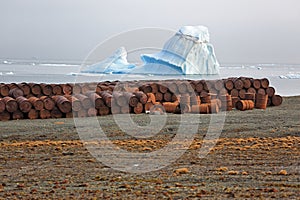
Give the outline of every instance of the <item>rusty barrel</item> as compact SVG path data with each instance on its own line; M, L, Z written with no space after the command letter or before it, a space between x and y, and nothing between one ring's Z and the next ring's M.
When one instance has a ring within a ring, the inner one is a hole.
M72 105L70 101L65 97L64 96L56 95L58 96L54 96L52 97L56 103L56 105L61 112L63 113L67 113L72 111Z
M139 103L134 107L133 108L133 112L136 114L141 114L143 111L144 107L142 103L141 102L137 102Z
M63 93L66 95L71 95L73 90L73 86L70 84L64 84L63 87Z
M18 110L14 111L11 115L13 116L11 117L13 120L17 120L24 119L24 113L22 111Z
M29 85L31 89L31 93L36 96L40 96L42 94L42 90L40 84L33 83L29 83Z
M245 77L241 77L241 79L243 82L243 88L247 89L251 87L251 78Z
M10 88L9 87L7 84L3 84L3 82L0 86L0 96L4 97L9 95Z
M133 93L129 92L124 92L123 94L127 100L127 101L129 105L129 106L134 107L138 104L139 100ZM126 106L121 106L124 107L128 107L128 105L124 105ZM122 107L121 109L121 113L123 113L122 111ZM124 112L124 109L123 110Z
M52 84L52 91L53 95L62 95L63 93L62 85L58 84Z
M158 93L155 93L155 98L157 102L162 102L164 98L163 94L164 96L164 94L160 92L156 92Z
M180 100L179 101L181 105L185 104L186 105L190 105L191 104L190 95L188 94L184 94L180 96Z
M163 96L163 101L167 102L171 102L172 100L172 93L168 91L169 92L164 93Z
M78 100L75 96L71 95L65 95L65 99L66 98L71 102L72 106L72 110L76 112L82 109L82 105L79 99Z
M25 113L29 112L31 110L32 106L32 105L28 99L22 96L20 96L16 98L16 100L18 104L20 111L24 112Z
M253 89L254 87L257 91L260 87L261 89L261 81L258 79L252 79L252 83Z
M35 109L30 109L30 110L27 114L27 118L30 119L38 119L39 117L39 111Z
M235 89L233 89L230 91L230 95L233 97L239 97L239 90L238 90L234 88ZM255 92L256 92L256 91L255 90Z
M44 84L40 84L43 95L47 96L51 96L52 94L53 89L51 85L49 84L48 84L42 83Z
M97 116L98 111L97 110L96 108L90 108L87 110L87 114L89 117L93 117Z
M272 87L268 87L266 90L266 95L267 93L268 97L273 97L275 93L275 89Z
M233 89L234 88L234 84L232 80L233 79L225 79L224 81L224 85L227 90L229 91Z
M240 91L239 89L239 94L237 95L241 98L239 99L245 99L245 95L246 91L245 89L241 89Z
M223 111L231 111L233 107L232 99L231 95L227 94L223 95L219 96L219 97L221 101L221 108L219 108Z
M50 110L44 109L43 109L39 111L39 117L42 119L47 119L51 118L51 115Z
M44 104L42 100L36 97L32 97L28 98L28 100L32 105L34 108L34 109L39 111L43 109L44 108Z
M55 104L54 100L51 98L47 96L44 96L40 97L40 100L42 100L44 105L44 107L45 109L50 111L51 110L54 108Z
M91 102L96 106L93 106L97 109L99 109L99 108L104 106L105 104L105 103L102 97L96 93L95 92L92 92L85 94L90 98Z
M16 88L11 89L9 92L9 96L15 98L16 98L20 96L24 96L24 94L22 90L16 87Z
M0 99L0 113L4 111L5 109L5 103L1 97Z
M217 102L211 102L209 105L209 113L218 113L219 111L219 107Z
M82 106L84 109L88 109L92 107L94 107L91 100L86 96L82 94L75 94L74 97L75 97L80 101ZM111 102L111 97L110 100ZM110 103L109 105L111 105Z
M234 105L236 105L236 109L241 110L239 111L252 110L254 107L254 102L251 100L240 100Z
M151 93L152 91L152 87L148 84L146 84L141 86L140 85L139 90L145 93L146 94L147 93Z
M138 91L138 92L133 93L139 100L142 104L146 104L148 99L147 95L143 92L142 91Z
M18 110L18 104L16 100L10 97L4 97L3 100L5 104L6 110L11 113L16 112L14 111Z
M256 94L254 93L245 93L245 97L244 100L252 100L254 103L255 101Z
M243 81L240 79L236 79L234 82L234 88L238 90L239 90L243 89L244 85Z
M272 105L277 106L281 105L283 100L281 96L279 95L273 95L271 99L272 103Z
M178 102L164 102L163 105L164 108L167 113L175 113L175 112L178 108L179 104Z
M256 95L255 108L262 109L266 109L268 101L268 95L265 95L258 93Z
M241 99L238 97L232 97L232 107L235 108L236 107L236 103Z
M104 107L100 107L98 110L98 114L101 116L104 116L109 114L110 112L110 108L107 106L102 106Z
M178 88L176 83L174 82L170 82L169 84L168 82L168 87L170 92L173 93L178 93Z
M29 85L26 83L20 83L19 85L18 83L18 87L23 91L24 96L26 96L30 94L31 93L31 89Z
M112 94L115 102L121 107L124 106L128 105L128 100L123 94L123 92L118 92L114 91Z
M0 113L0 121L6 121L10 120L11 117L9 112L5 110L1 112Z
M63 116L63 114L59 108L55 106L50 112L51 116L51 118L62 118Z
M267 89L269 86L269 80L267 78L263 78L259 81L261 82L261 87L265 89Z
M190 104L193 105L197 105L201 104L200 96L198 95L194 95L196 94L190 96Z

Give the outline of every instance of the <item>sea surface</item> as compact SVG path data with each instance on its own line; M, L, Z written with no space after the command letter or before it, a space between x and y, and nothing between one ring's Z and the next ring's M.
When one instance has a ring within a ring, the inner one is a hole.
M178 76L170 75L160 76L148 74L94 74L80 73L82 66L80 62L52 62L46 61L42 62L17 60L0 60L0 83L18 83L25 82L48 83L70 83L93 82L121 80L156 80L179 79L217 79L231 77L237 77L241 76L257 78L262 78L267 77L270 81L270 85L276 89L276 93L285 96L293 96L300 95L300 65L270 64L258 64L254 65L244 64L232 64L222 65L220 68L220 74L218 75L203 76L199 75L182 75Z

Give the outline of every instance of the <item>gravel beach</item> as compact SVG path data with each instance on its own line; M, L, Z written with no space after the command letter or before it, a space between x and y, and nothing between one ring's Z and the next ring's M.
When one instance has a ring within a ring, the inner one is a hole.
M185 153L177 161L162 169L146 173L138 174L117 171L103 164L93 157L85 147L78 134L73 119L23 120L0 122L0 199L200 199L229 199L233 198L242 199L267 199L271 198L282 199L299 199L300 179L300 111L300 96L294 97L284 97L283 105L276 107L269 107L265 110L256 109L248 111L239 111L235 110L226 113L225 123L221 134L215 145L205 158L199 158L198 153L208 128L210 115L201 115L201 122L193 142ZM114 121L113 116L98 117L101 126L114 144L125 150L136 152L152 152L164 146L175 136L177 127L175 122L180 119L180 115L168 114L167 127L157 135L145 140L132 138L122 132ZM140 114L131 117L138 123L147 124L150 116L146 114Z

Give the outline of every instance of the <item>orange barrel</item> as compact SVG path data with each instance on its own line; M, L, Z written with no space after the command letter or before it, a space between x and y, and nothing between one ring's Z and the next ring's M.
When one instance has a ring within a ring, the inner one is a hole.
M259 109L266 109L268 100L268 95L265 95L257 93L256 96L255 107Z
M252 100L239 100L236 104L236 109L241 110L239 111L243 111L247 110L252 109L254 108L254 104Z
M148 98L147 102L150 102L155 103L156 101L156 99L155 94L151 93L147 93L147 98Z
M36 97L32 97L28 98L28 101L31 103L35 110L39 110L38 111L43 109L44 108L44 104L43 101Z
M247 93L256 93L256 89L252 87L251 87L247 89Z
M40 97L40 100L42 100L44 105L44 107L45 109L50 111L51 110L54 108L55 104L54 100L51 98L47 96L44 96Z
M18 110L17 110L13 112L12 115L12 119L15 120L24 119L24 115L22 111Z
M177 106L178 108L179 104L178 102L164 102L163 105L164 108L167 113L175 113L176 109L178 109Z
M233 79L225 79L224 84L225 88L229 91L233 89L234 88L234 84L232 80Z
M5 103L0 97L0 113L4 111L5 109Z
M261 82L261 87L265 89L267 89L269 86L269 80L267 78L263 78L259 81Z
M9 91L10 89L8 85L7 84L3 84L3 82L0 86L0 96L4 97L9 95Z
M257 94L253 93L245 93L245 98L243 99L248 100L253 100L251 101L255 102L255 95Z
M27 113L31 110L32 106L32 105L28 99L22 96L20 96L16 98L16 100L19 106L20 111L25 112L23 113Z
M4 97L3 100L5 104L6 110L11 113L16 112L14 111L18 110L18 104L16 100L10 97Z
M24 95L25 96L29 95L31 92L30 86L26 83L20 83L22 84L18 84L18 87L23 91Z
M239 95L237 95L241 98L239 99L245 99L245 95L246 91L245 89L241 89L240 91L239 89Z
M266 90L266 95L267 93L268 97L273 97L275 93L275 89L272 87L268 87Z
M164 93L163 96L163 101L167 102L171 102L172 100L172 93L168 91L169 92Z
M72 104L66 97L62 96L54 96L52 97L56 103L57 106L59 110L63 113L67 113L72 111Z
M184 94L180 96L180 101L179 99L180 104L190 105L190 95L188 94Z
M39 117L39 111L35 109L32 109L28 112L27 117L30 119L38 119Z
M230 95L233 97L238 97L239 95L239 90L238 90L234 88L234 90L233 88L230 92Z
M137 92L134 93L134 94L139 100L142 104L146 104L148 99L147 95L143 92L141 91Z
M66 95L71 95L72 93L73 88L71 84L64 84L63 87L63 93Z
M252 81L252 85L255 89L259 89L261 87L261 83L259 79L253 79Z
M11 118L10 113L5 110L2 112L0 112L0 121L6 121L10 120L10 116Z
M243 89L244 85L242 80L240 79L236 79L234 82L234 88L238 90L239 90Z
M281 96L279 95L273 95L271 99L272 101L272 105L277 106L281 105L283 100Z
M147 102L144 106L145 112L147 112L145 113L150 112L151 108L154 104L153 102Z
M51 114L49 110L45 109L43 109L39 111L39 117L42 119L47 119L51 118Z
M40 84L42 91L43 95L47 96L51 96L52 95L52 91L53 89L51 85L49 84Z
M101 116L109 115L110 111L110 108L108 106L104 106L98 109L98 114Z
M155 97L156 101L161 102L163 101L163 93L159 92L157 92L156 94L155 92Z
M15 98L20 97L18 96L23 96L24 94L22 90L18 88L14 88L9 91L9 96Z

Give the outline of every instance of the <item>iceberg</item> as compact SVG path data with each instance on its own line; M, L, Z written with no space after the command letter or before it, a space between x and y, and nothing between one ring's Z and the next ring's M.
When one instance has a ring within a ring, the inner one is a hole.
M153 54L145 54L141 56L141 58L145 64L145 65L138 69L139 72L145 71L150 72L150 71L154 74L166 74L164 70L171 71L166 67L172 68L171 72L183 74L203 74L207 75L212 74L219 74L219 64L216 58L214 50L213 45L209 43L209 35L207 27L201 26L184 26L172 37L164 44L163 50L157 53Z
M109 57L102 61L92 65L86 67L80 72L85 73L96 73L115 74L124 74L128 73L137 66L133 64L128 63L127 58L127 52L125 48L121 47L115 51L112 56Z

